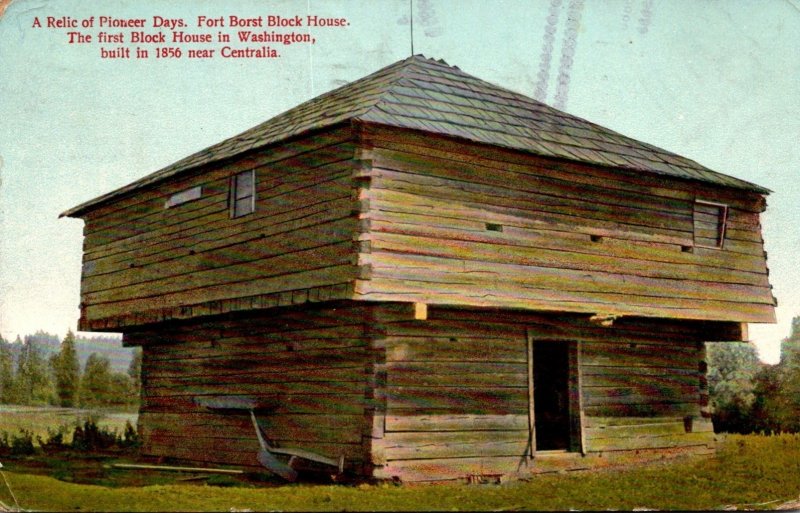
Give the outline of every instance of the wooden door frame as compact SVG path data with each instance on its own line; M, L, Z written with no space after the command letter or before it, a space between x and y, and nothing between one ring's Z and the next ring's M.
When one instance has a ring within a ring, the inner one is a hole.
M585 456L585 425L583 403L581 362L582 344L580 340L543 337L535 337L530 328L526 332L527 360L528 410L529 450L528 459L535 459L537 449L536 442L534 383L534 342L548 342L568 344L568 386L570 435L568 452L578 452Z

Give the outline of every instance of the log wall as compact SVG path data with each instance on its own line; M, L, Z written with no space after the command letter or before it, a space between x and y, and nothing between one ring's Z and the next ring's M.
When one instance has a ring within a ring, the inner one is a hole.
M362 216L359 262L367 268L355 288L357 299L604 313L653 317L774 323L774 306L760 231L759 214L765 206L762 195L674 179L668 181L652 176L556 161L439 137L366 125L362 134L365 160L371 163L361 194ZM698 199L729 205L724 249L703 248L695 244L694 203Z
M109 330L178 318L189 318L207 314L316 300L340 299L349 296L356 273L353 235L356 229L352 180L354 147L349 126L312 135L229 162L215 164L124 197L86 213L81 299L82 303L81 330ZM233 174L254 168L256 177L256 204L255 213L231 219L229 201L230 180ZM201 198L165 209L165 203L173 194L201 185ZM292 293L305 293L304 298L292 297Z
M143 392L139 420L143 454L207 463L261 467L256 458L259 445L248 412L237 413L206 408L200 401L211 398L249 397L257 400L263 408L258 414L272 442L279 447L296 447L334 458L344 454L347 468L361 473L365 451L363 439L369 409L369 393L364 391L373 373L370 343L369 308L351 304L331 303L326 306L277 308L269 314L231 315L161 327L157 330L125 333L126 345L143 345L142 380Z
M701 323L631 319L624 319L607 328L589 323L588 316L539 314L494 310L476 310L430 307L428 319L380 321L382 313L376 315L383 334L373 342L385 355L377 412L371 449L375 476L413 481L440 480L546 471L554 467L579 468L605 463L602 458L637 450L658 452L691 448L705 449L714 441L710 420L703 415L705 378L701 363L703 340L718 327ZM553 462L551 454L537 454L530 460L526 337L529 333L533 340L578 343L577 365L580 409L576 445L587 457ZM401 308L384 304L383 311Z
M762 194L549 159L428 134L361 124L337 127L172 178L85 212L81 330L117 330L177 319L308 302L346 299L407 302L744 322L774 322L774 305L760 230L759 214L766 207ZM255 213L231 220L229 208L230 176L254 168L257 184ZM708 248L707 237L696 240L707 220L695 207L697 199L728 205L724 247ZM202 186L202 197L170 208L164 204L173 194Z
M125 344L143 346L143 394L139 425L145 454L212 464L257 466L258 443L247 415L208 409L197 399L241 397L254 398L264 407L259 414L273 443L310 450L334 459L344 454L348 471L384 478L423 481L506 475L599 465L615 455L708 447L714 441L711 424L704 410L708 400L704 374L702 339L731 327L723 323L622 319L609 328L593 324L583 315L430 307L427 320L415 320L412 304L337 302L275 309L269 314L236 314L161 326L158 330L126 333ZM571 456L586 454L587 458L552 461L550 454L536 452L531 460L527 336L534 340L574 344L579 349L572 359L578 410Z

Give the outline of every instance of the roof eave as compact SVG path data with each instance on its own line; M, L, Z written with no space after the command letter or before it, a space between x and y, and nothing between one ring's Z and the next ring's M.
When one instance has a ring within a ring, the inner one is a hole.
M59 214L59 218L68 217L81 218L83 214L108 202L139 190L162 183L172 178L186 175L193 172L197 172L204 167L211 165L220 165L243 157L252 153L265 150L269 148L319 132L335 129L352 123L354 118L349 118L339 122L314 128L300 133L290 135L282 139L261 145L256 144L244 151L215 160L208 161L176 170L172 173L161 173L185 159L179 160L152 173L138 180L82 203ZM206 148L187 157L205 152Z

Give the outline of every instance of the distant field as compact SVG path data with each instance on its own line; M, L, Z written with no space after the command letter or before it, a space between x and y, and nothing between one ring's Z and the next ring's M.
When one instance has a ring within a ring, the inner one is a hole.
M82 422L91 417L99 427L107 427L122 433L128 420L135 426L137 421L137 413L69 408L43 407L8 405L0 405L0 433L7 432L10 436L24 429L32 432L34 436L39 435L46 437L48 429L55 430L63 426L67 426L69 436L77 424Z

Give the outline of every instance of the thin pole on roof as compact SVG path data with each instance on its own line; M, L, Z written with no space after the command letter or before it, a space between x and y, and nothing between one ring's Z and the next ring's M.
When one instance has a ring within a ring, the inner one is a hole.
M313 60L312 45L307 45L309 50L309 72L310 80L309 80L311 92L311 97L314 97L314 79ZM307 11L310 17L311 11L311 0L307 0Z
M414 54L414 47L413 24L413 0L409 0L409 5L410 27L410 36L411 56L415 55Z

